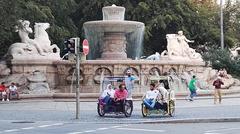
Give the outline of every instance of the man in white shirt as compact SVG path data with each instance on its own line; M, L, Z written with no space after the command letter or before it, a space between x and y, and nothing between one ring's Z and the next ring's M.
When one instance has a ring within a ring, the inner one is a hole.
M158 96L159 92L159 91L155 89L155 84L153 83L151 84L150 85L150 90L148 91L147 92L145 96L145 100L144 98L143 102L146 107L151 109L154 108L157 96Z
M17 90L17 85L16 87L15 83L12 82L10 86L8 87L10 94L9 98L11 99L13 95L17 95L17 99L19 99L19 94Z

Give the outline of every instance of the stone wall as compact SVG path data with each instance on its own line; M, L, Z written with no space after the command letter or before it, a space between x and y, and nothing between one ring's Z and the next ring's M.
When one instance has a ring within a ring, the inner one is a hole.
M100 88L100 78L103 71L104 76L123 76L130 67L134 75L137 79L135 82L135 88L134 92L145 92L148 88L149 82L150 84L149 77L159 74L160 75L164 75L168 74L171 69L175 71L176 73L180 73L184 71L188 71L192 70L194 73L198 74L203 73L204 69L205 69L204 64L200 63L180 63L165 61L156 61L134 60L118 60L120 61L114 60L87 60L89 61L84 61L80 63L80 84L81 89L80 89L82 93L98 93ZM58 84L56 88L61 92L73 92L75 91L70 89L71 83L74 82L75 77L73 74L75 67L75 63L70 61L57 61L52 64L57 67Z
M47 82L52 89L56 87L57 84L58 86L58 72L55 64L53 64L53 61L41 60L12 60L10 63L11 71L11 75L22 75L27 77L28 76L33 73L33 72L38 70L39 71L45 74L46 78L47 78ZM18 83L17 80L16 82Z
M203 63L195 62L188 62L182 63L174 61L165 61L131 60L88 60L80 62L80 93L99 93L100 89L100 79L102 74L105 76L124 76L129 68L131 68L133 75L137 78L135 82L134 91L136 93L140 93L144 92L149 88L150 80L149 78L152 76L161 75L165 75L169 74L170 70L174 71L177 74L182 74L190 71L192 75L195 74L201 81L209 82L202 85L211 83L214 79L216 74L216 70L214 70L209 67L205 67ZM50 92L71 93L75 92L74 84L76 83L76 77L74 73L75 69L75 62L66 60L53 61L49 60L49 61L44 60L40 61L22 60L12 60L9 65L11 72L10 74L1 78L0 81L5 81L8 85L12 82L18 83L20 87L24 90L29 90L29 84L28 77L32 75L36 71L40 71L45 75L50 88ZM224 81L228 87L234 83L234 79L229 76L228 82ZM182 85L178 85L178 91L185 91L186 89ZM182 80L179 78L176 84L180 84ZM27 91L22 93L31 93ZM192 76L188 76L189 79Z

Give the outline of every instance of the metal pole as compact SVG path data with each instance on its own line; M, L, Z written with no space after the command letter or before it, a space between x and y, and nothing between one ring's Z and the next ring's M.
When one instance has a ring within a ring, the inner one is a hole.
M76 119L79 119L80 103L79 101L80 97L80 93L79 95L80 89L80 53L79 49L80 51L79 47L80 49L80 45L79 41L80 43L80 38L75 38L75 47L76 51L75 49L76 59L76 82L77 80L76 89Z
M221 49L224 49L224 34L223 31L224 33L223 28L223 0L220 0L220 18L221 32Z

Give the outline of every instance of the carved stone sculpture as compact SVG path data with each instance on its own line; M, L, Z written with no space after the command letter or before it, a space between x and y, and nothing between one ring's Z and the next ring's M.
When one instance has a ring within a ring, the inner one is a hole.
M45 81L47 80L46 77L43 73L39 71L34 71L36 72L32 72L34 73L28 77L27 76L27 81L28 79L29 83L28 87L30 91L29 92L33 94L38 94L49 93L50 90L49 87L48 83Z
M232 50L230 50L231 54L235 57L239 56L240 54L240 47L238 47Z
M30 22L26 20L19 20L17 26L15 26L16 30L16 33L17 31L19 35L21 40L21 43L15 43L11 45L8 51L8 55L11 56L12 56L13 59L25 59L23 60L29 59L33 60L38 59L60 59L60 49L56 46L58 45L51 45L51 41L49 39L48 34L45 30L49 28L49 23L35 23L34 30L34 39L29 38L29 34L31 34L33 32L30 26Z
M0 61L0 78L3 77L5 77L9 75L10 74L10 70L7 66L6 62L4 61Z
M187 59L193 59L202 61L201 55L199 53L195 52L195 50L189 47L188 43L193 43L194 41L189 40L184 36L182 31L178 31L178 34L167 34L166 36L168 44L167 45L167 52L166 50L161 53L161 57L168 57L170 59L180 59L178 58Z
M160 55L157 51L156 53L147 57L146 60L160 60Z

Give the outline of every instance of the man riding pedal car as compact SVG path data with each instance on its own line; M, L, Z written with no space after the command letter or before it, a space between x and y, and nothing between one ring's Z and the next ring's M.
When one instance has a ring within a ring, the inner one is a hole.
M162 110L167 111L167 106L168 92L166 89L164 84L162 80L160 80L159 83L160 83L158 87L157 88L159 91L159 95L157 99L157 103L155 104L155 108L158 109L164 109Z
M155 85L156 84L152 83L150 85L150 90L148 91L147 92L144 100L143 101L144 104L147 108L152 109L153 109L155 105L156 99L159 93L159 91L155 89Z
M120 84L119 87L119 89L115 90L114 99L115 102L121 102L121 103L127 98L128 94L127 90L126 89L125 84Z

